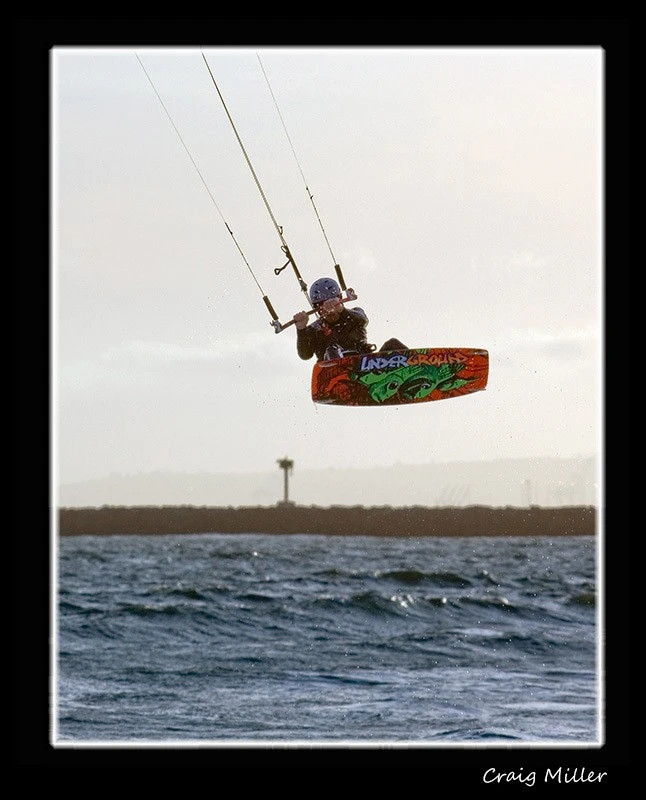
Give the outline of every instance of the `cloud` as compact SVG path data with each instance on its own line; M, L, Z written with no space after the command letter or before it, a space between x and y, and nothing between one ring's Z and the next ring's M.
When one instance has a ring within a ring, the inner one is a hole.
M102 360L108 363L119 362L127 362L151 365L158 364L168 365L173 363L216 362L226 361L266 349L266 335L255 332L237 339L229 339L219 340L211 345L187 345L164 342L157 342L134 340L109 349L102 354Z
M541 356L566 362L578 360L591 355L593 349L598 348L598 330L593 326L588 326L580 329L570 329L555 333L533 329L519 329L513 330L508 334L506 342L496 348L499 352L505 350L519 352L526 358Z
M177 379L178 372L184 375L188 372L213 376L214 371L226 367L253 374L257 378L262 375L280 377L294 371L298 363L295 351L290 347L277 348L268 346L266 334L255 332L236 339L221 339L209 345L190 345L156 341L132 340L105 350L94 358L79 359L63 365L58 372L59 387L63 390L85 390L106 387L132 387L145 384L144 375L150 379L154 374L172 380Z
M512 268L522 270L530 269L535 270L542 269L546 264L546 260L533 252L526 250L527 251L518 252L513 254L510 259L510 264Z
M343 252L343 263L352 264L357 273L370 274L376 272L378 268L378 262L370 249L364 245L357 245Z

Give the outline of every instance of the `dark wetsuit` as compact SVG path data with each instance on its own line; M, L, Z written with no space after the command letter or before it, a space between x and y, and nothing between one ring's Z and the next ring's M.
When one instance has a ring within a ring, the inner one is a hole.
M332 345L336 345L344 351L366 353L374 351L375 347L366 341L368 319L363 309L356 307L351 309L343 308L338 318L333 322L319 318L302 330L297 330L297 351L300 358L308 361L315 353L317 360L323 360L327 349Z

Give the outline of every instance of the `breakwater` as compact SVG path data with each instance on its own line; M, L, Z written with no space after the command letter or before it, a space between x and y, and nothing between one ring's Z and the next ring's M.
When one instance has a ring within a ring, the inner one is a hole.
M497 507L479 506L457 507L371 507L355 506L309 507L281 503L273 507L105 506L94 508L59 508L58 513L58 534L63 535L141 535L219 533L241 533L400 536L533 536L594 535L597 529L598 511L592 506L552 507Z

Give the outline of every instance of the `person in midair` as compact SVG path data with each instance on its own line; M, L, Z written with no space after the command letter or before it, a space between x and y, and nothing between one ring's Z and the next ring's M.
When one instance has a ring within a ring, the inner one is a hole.
M367 342L367 332L368 318L364 310L358 307L350 309L343 306L341 287L333 278L320 278L312 283L309 292L311 303L319 318L308 325L308 314L304 311L297 312L293 318L297 333L297 351L300 358L306 361L316 354L317 360L328 360L356 353L369 353L375 351L375 345ZM395 338L390 338L381 346L380 351L408 349L402 342Z

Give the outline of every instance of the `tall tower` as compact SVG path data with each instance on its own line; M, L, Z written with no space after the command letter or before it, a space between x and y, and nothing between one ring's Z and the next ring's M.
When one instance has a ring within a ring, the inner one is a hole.
M278 505L293 505L293 502L288 500L288 473L292 473L294 462L286 457L277 461L277 463L284 472L284 490L283 501Z

